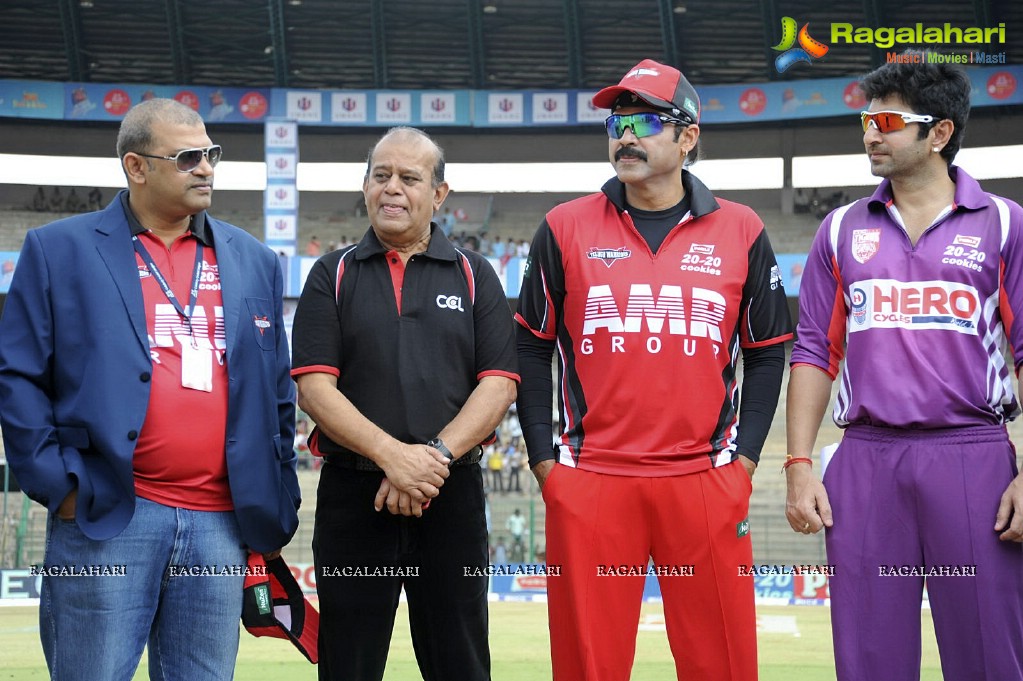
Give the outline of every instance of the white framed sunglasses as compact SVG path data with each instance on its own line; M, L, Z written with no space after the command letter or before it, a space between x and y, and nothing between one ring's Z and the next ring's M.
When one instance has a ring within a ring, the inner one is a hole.
M191 172L202 163L203 158L207 159L211 167L215 167L222 158L223 151L221 145L213 145L207 148L192 148L180 150L174 156L165 156L148 154L136 152L139 156L156 159L174 161L178 172L187 173Z

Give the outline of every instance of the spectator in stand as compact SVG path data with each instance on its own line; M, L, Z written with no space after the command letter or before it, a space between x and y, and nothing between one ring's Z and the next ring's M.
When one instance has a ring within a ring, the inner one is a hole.
M307 243L305 251L307 256L318 257L322 254L322 248L317 236L313 234Z
M103 196L102 192L98 187L94 187L87 196L88 205L87 209L90 211L97 211L102 208Z
M503 537L499 537L492 551L492 557L491 564L496 565L506 565L508 562L507 548L504 541Z
M445 208L440 221L440 225L445 236L449 237L454 233L454 229L457 223L457 218L450 208Z
M49 212L61 212L64 207L64 199L61 193L60 188L55 186L51 195L48 206Z
M31 206L31 209L38 212L42 212L46 210L47 202L44 191L42 187L38 187L33 199Z
M7 291L13 279L15 268L15 262L11 259L6 259L0 266L0 291Z
M520 473L525 459L521 450L521 444L515 442L509 446L506 458L506 466L509 472L507 483L507 488L509 492L515 492L522 493Z
M501 240L500 235L495 235L492 246L492 257L496 258L500 260L504 257L506 248L505 242Z
M489 257L491 248L491 242L486 231L481 231L479 234L479 252L485 256L485 257Z
M515 508L512 514L506 519L506 528L509 532L511 536L512 544L523 544L525 531L527 523L526 519L519 508Z
M500 257L500 273L503 274L509 261L517 255L517 245L512 237L508 237L503 249L503 253Z
M522 239L524 240L520 240L517 250L517 256L520 258L524 258L528 257L530 249L530 244L528 240Z
M85 208L85 204L76 193L76 189L72 187L65 201L65 212L70 213L75 213L82 212Z
M499 444L495 443L489 447L489 455L487 460L487 464L490 475L491 484L490 485L491 492L504 492L503 477L502 471L503 465L503 457L500 451Z
M297 421L294 448L299 468L311 468L311 456L308 445L309 429L308 419L301 418Z

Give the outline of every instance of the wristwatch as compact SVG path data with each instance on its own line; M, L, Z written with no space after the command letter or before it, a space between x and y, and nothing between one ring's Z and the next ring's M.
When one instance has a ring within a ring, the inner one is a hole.
M448 461L449 466L454 460L454 456L452 453L440 438L435 438L426 443L429 446L441 452L441 453Z

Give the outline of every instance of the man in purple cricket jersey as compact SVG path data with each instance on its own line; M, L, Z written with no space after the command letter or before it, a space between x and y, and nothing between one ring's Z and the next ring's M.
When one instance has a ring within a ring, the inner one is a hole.
M945 679L1000 681L1023 678L1023 482L1004 424L1021 412L1002 350L1007 341L1019 368L1023 358L1023 260L1023 210L1016 203L984 192L975 180L953 164L969 113L969 80L959 68L922 62L887 64L866 76L861 84L871 105L862 115L864 144L874 175L884 178L873 195L837 209L826 217L813 242L801 283L799 323L787 399L788 452L786 517L795 531L809 534L826 527L827 554L835 571L830 588L837 680L919 679L921 594L926 580ZM812 472L811 451L836 378L841 381L833 417L846 434L819 481Z

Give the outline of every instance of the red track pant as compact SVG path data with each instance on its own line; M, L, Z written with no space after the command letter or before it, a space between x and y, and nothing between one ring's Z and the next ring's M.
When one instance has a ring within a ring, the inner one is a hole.
M632 671L645 575L647 565L659 575L668 638L680 681L754 681L757 677L754 579L739 568L753 563L747 518L751 485L741 464L736 463L690 475L657 478L607 475L556 465L545 483L547 563L561 568L561 575L548 577L549 615L554 681L627 681Z

